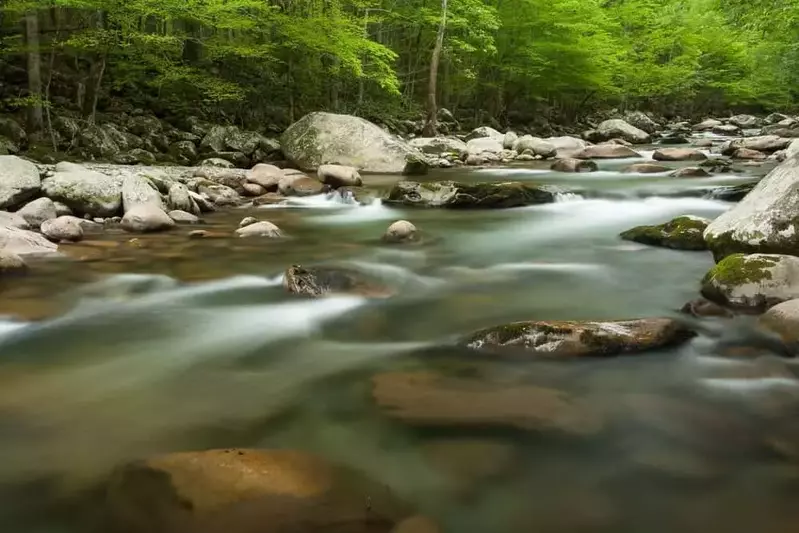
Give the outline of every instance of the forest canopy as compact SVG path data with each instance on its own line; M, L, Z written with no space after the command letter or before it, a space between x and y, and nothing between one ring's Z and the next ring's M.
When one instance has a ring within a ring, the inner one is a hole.
M287 124L305 112L322 109L373 117L419 116L427 102L432 64L438 104L463 115L491 117L503 124L543 117L565 120L602 108L641 109L669 115L692 115L738 109L761 111L790 108L795 105L799 58L799 0L143 0L6 0L0 12L0 105L7 110L64 108L77 111L86 117L120 104L147 108L161 115L205 114L244 124ZM431 59L438 35L443 38L437 67Z

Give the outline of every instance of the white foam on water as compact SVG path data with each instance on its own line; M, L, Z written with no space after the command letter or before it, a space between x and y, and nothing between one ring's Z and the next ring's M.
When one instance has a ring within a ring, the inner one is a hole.
M261 209L294 208L317 209L345 209L361 207L359 203L349 195L343 196L337 190L329 193L303 197L287 197L284 201L273 204L265 204L258 207Z
M743 394L750 393L756 393L778 389L786 389L799 391L799 383L796 379L779 377L765 377L767 378L747 379L725 378L709 378L701 379L699 382L711 388L724 391Z
M1 338L10 333L20 330L28 325L28 323L9 320L0 320L0 338Z
M359 260L351 260L343 264L351 266L360 271L392 284L409 284L421 287L435 287L445 283L441 280L436 278L418 275L410 269L402 266L384 263Z
M576 273L587 273L603 271L607 267L599 264L567 263L531 263L514 262L512 263L502 263L489 266L486 270L513 271L542 271L553 272Z
M554 201L559 203L562 202L570 202L584 200L585 198L581 195L576 193L566 192L559 192L554 194Z
M358 205L352 206L353 208L339 210L333 214L313 217L308 219L310 222L322 223L326 225L335 224L354 224L373 221L398 219L398 213L394 210L383 205L381 199L375 199L372 203L364 206Z
M474 174L488 174L496 176L513 177L517 179L526 176L538 176L538 175L551 173L551 171L546 169L518 168L484 168L474 170Z

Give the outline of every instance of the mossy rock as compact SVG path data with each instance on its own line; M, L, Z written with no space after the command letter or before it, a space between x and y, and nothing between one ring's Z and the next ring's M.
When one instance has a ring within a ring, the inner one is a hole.
M323 265L310 267L305 267L298 265L294 265L285 270L283 286L289 292L295 294L314 298L345 294L369 297L384 298L393 295L394 290L368 275L357 270L344 267Z
M690 216L680 216L664 224L639 226L626 231L620 234L622 239L653 246L657 246L680 250L702 251L707 249L703 236L704 231L709 223L706 219Z
M712 268L702 280L702 294L710 300L729 307L760 312L779 303L799 297L799 257L773 254L755 254L747 255L739 253L727 256Z
M559 358L582 357L607 357L644 352L682 343L693 336L693 332L677 321L667 318L647 318L643 319L608 321L540 321L520 322L492 327L476 332L463 340L462 344L472 349L522 357L534 356Z
M410 181L403 181L396 183L384 200L384 203L417 207L465 208L506 208L554 202L554 193L541 187L519 182L491 183L463 183L450 181L422 183Z

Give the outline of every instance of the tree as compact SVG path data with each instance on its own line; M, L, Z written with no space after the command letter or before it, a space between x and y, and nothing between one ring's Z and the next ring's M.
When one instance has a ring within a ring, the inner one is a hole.
M442 0L441 7L441 19L437 33L435 44L431 57L428 91L427 102L427 118L423 133L426 137L433 137L437 135L437 107L436 98L438 71L441 53L443 46L445 32L446 28L447 10L447 0Z

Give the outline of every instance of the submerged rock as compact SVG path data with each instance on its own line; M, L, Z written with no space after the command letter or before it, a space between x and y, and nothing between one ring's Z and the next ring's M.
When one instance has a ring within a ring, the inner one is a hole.
M629 158L638 158L642 156L632 149L628 147L615 144L602 144L600 145L589 146L582 150L573 154L573 157L577 159L606 159Z
M390 243L401 243L418 241L419 236L416 227L411 222L404 220L400 220L391 224L383 236L383 241Z
M705 232L705 239L717 260L735 252L754 253L796 253L799 248L799 167L799 157L793 157L776 167L766 176L733 208L723 213L710 224Z
M744 148L738 148L730 155L735 159L747 160L754 161L764 161L767 156L763 153L755 150Z
M527 385L510 385L506 383L491 383L484 380L453 378L425 372L394 372L375 375L372 379L372 397L387 416L417 427L462 428L484 429L493 428L543 432L581 437L595 435L603 429L605 422L602 412L587 401L557 390Z
M680 310L681 313L688 314L698 318L707 317L716 317L729 318L733 316L733 313L728 309L715 303L703 298L698 298L686 303Z
M115 471L108 483L105 504L108 531L131 533L264 533L291 533L317 531L338 531L352 533L390 533L397 524L414 513L385 487L352 470L329 462L321 457L300 451L284 450L224 449L170 454L124 465Z
M240 226L235 233L238 237L255 237L278 238L284 237L279 227L268 221L257 221ZM242 223L246 221L249 222L246 218Z
M283 286L289 293L313 297L319 297L338 294L348 294L379 298L391 296L394 291L367 275L357 270L343 267L329 266L302 267L296 264L287 269L284 275Z
M0 209L12 208L20 205L37 194L41 186L41 182L38 169L33 163L12 155L0 155Z
M708 196L713 199L731 202L738 202L742 200L754 189L756 183L749 183L738 185L717 187L710 192Z
M554 202L554 194L540 187L519 182L491 183L462 183L449 181L421 183L410 181L401 181L395 184L384 201L384 203L418 207L473 208L505 208Z
M697 251L708 250L703 238L703 233L710 221L703 218L688 215L678 217L664 224L639 226L626 231L620 234L622 239L638 242L644 244L682 250L693 250Z
M313 171L323 164L337 164L357 167L365 172L384 173L403 173L410 157L424 159L420 151L368 121L359 117L321 112L315 112L305 116L290 126L281 137L281 145L286 157L304 170Z
M598 165L592 161L573 158L563 158L555 161L551 166L551 170L559 172L569 172L573 173L590 172L594 172L598 170Z
M799 298L799 257L771 254L734 254L726 257L713 267L702 280L702 294L710 300L731 307L757 311L761 311L788 300Z
M556 358L581 357L607 357L653 350L682 343L693 336L693 332L677 321L667 318L647 318L643 319L607 321L540 321L520 322L487 328L468 336L462 343L469 348L522 356L526 354Z
M178 224L199 224L203 222L199 217L191 213L185 211L179 210L173 210L167 213L170 218Z

